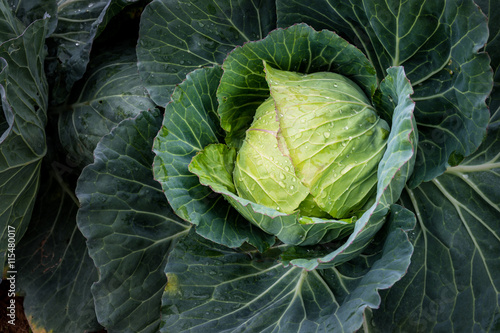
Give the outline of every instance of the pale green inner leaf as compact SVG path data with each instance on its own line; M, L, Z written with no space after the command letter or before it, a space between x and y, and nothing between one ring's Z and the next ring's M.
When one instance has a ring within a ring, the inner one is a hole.
M283 146L284 142L279 142L278 138L279 124L276 118L275 106L273 99L267 99L257 110L253 123L247 131L246 137L238 154L234 174L234 180L239 196L265 206L287 213L291 213L296 210L299 205L309 193L308 189L296 178L294 168L288 156L283 153L287 151Z

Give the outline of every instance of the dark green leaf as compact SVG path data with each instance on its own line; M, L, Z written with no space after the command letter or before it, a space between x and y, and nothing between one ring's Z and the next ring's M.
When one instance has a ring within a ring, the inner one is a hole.
M500 63L500 52L498 51L500 46L500 8L495 0L475 0L475 2L488 19L489 36L485 50L489 55L491 59L491 64L495 72L499 69Z
M39 177L41 161L46 152L45 131L48 88L43 70L45 52L44 47L48 19L33 22L20 36L9 40L0 45L0 91L3 113L4 121L2 127L6 130L0 136L0 264L4 262L4 252L7 247L7 236L6 231L8 226L15 227L17 234L17 242L21 239L28 225L39 186Z
M6 1L2 0L0 3L0 44L10 39L18 37L22 32L25 28L21 21L14 16L12 12L10 7L7 5Z
M375 246L359 260L329 269L308 271L292 266L285 267L276 260L280 251L273 249L263 254L231 250L212 243L192 233L179 242L171 254L165 270L168 280L163 297L162 320L162 332L354 332L361 326L364 308L379 306L378 290L388 288L405 274L413 250L405 231L413 227L414 217L411 212L395 207L390 226L384 236L387 241L384 247Z
M124 120L109 134L100 141L95 151L95 162L84 169L79 179L76 192L81 204L77 219L79 227L86 238L89 252L99 271L99 281L92 286L98 320L110 332L154 332L158 331L161 292L167 281L163 272L168 253L178 237L186 233L190 225L179 220L173 213L159 185L153 178L151 167L154 156L151 151L154 137L160 127L162 115L156 110L151 112L142 112L137 118Z
M64 102L73 84L83 76L88 62L92 44L106 17L106 13L112 0L97 0L93 1L77 0L62 0L57 2L57 14L58 20L57 27L48 40L49 52L46 71L53 88L51 95L52 97L51 104L56 105Z
M478 151L469 157L460 165L449 168L443 175L412 190L407 190L402 201L415 212L418 218L417 227L411 234L415 249L408 275L383 296L383 307L374 313L374 323L380 332L394 331L407 332L443 332L458 331L495 332L500 330L500 256L500 221L498 217L500 213L500 129L498 124L490 127L488 137Z
M126 118L134 116L142 111L154 108L154 103L150 100L137 72L135 48L116 48L103 53L91 61L89 65L89 70L79 86L75 86L74 91L75 95L74 100L69 101L70 105L64 110L59 118L59 134L62 145L69 153L74 161L78 161L83 167L93 161L93 152L99 140L121 121Z
M266 0L207 0L203 1L185 0L156 0L147 6L142 16L140 34L137 52L139 61L139 68L141 76L154 101L159 105L165 105L174 89L176 84L180 83L188 73L200 67L221 64L224 59L233 48L251 40L262 39L276 26L276 15L275 2Z
M167 105L163 125L155 141L153 149L156 154L154 166L155 177L161 184L172 207L180 217L197 225L196 231L201 235L213 241L232 247L239 247L246 241L263 250L273 244L273 237L266 234L249 224L226 202L222 196L215 193L209 188L200 184L199 177L189 171L188 166L195 154L211 143L217 143L223 140L222 132L216 112L217 108L216 92L222 72L221 67L215 67L198 70L189 74L184 82L176 88L172 96L172 102Z
M36 20L44 18L46 14L50 15L49 22L48 30L48 34L51 34L54 30L57 24L57 4L56 0L43 1L35 0L10 0L9 4L16 17L20 20L27 26Z
M16 248L18 287L25 295L23 306L31 327L36 331L44 329L48 332L78 332L99 330L101 326L97 323L93 298L90 290L91 286L98 278L97 270L88 254L85 239L78 229L76 223L76 214L79 206L73 199L56 181L54 177L44 174L46 180L42 182L42 189L34 208L33 217L28 230L20 243Z

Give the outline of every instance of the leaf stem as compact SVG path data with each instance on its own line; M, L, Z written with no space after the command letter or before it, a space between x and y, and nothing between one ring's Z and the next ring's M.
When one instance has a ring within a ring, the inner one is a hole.
M487 171L496 168L500 168L500 162L495 162L497 163L488 163L477 165L460 165L448 168L446 171L447 173L451 173L455 174L460 173L467 173L474 172Z
M80 207L80 203L78 199L75 194L64 181L59 173L54 170L52 168L49 173L56 179L58 183L66 194L70 197L77 206L78 207Z

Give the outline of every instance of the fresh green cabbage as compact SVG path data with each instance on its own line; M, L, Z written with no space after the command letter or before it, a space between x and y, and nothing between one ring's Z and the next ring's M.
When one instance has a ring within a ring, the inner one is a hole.
M253 122L246 133L246 137L238 153L234 171L234 183L238 196L289 214L299 210L302 216L328 218L347 218L359 211L376 189L377 177L377 166L384 153L389 132L389 125L380 118L364 93L353 81L336 73L322 72L305 75L276 69L266 65L266 77L272 95L257 109Z

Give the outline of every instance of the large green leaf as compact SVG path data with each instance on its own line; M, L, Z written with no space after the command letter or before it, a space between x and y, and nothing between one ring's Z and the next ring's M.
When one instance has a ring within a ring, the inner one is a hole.
M72 160L77 161L83 166L93 162L93 152L99 140L121 121L126 118L134 116L144 110L152 109L155 105L149 98L145 89L142 85L137 70L135 48L116 48L101 54L90 62L88 71L81 85L76 85L73 90L75 95L59 118L59 132L61 143L71 156Z
M377 290L388 288L405 274L413 250L405 232L413 227L414 217L412 213L400 207L394 207L390 220L380 242L376 241L358 260L324 270L309 271L293 266L285 267L277 261L280 250L272 249L262 254L255 252L243 252L222 247L193 234L180 241L171 253L165 270L168 280L163 296L161 332L354 332L362 325L364 308L377 307L380 301Z
M48 88L43 69L45 50L45 40L48 20L44 19L35 22L24 30L19 36L0 44L0 91L3 113L2 118L4 119L2 127L5 131L0 136L0 262L3 266L5 251L7 247L7 226L16 228L16 241L20 240L28 226L39 185L39 177L41 161L46 152L45 131ZM15 22L15 18L9 17L10 22ZM17 28L10 31L15 33Z
M41 192L36 202L30 227L15 250L18 282L17 289L24 294L23 308L33 330L37 332L44 330L48 332L72 332L95 331L102 327L97 323L93 297L90 290L91 286L98 278L97 270L88 254L85 239L78 229L76 223L76 215L78 208L78 202L73 201L74 195L70 194L56 181L56 177L48 174L43 174L44 180L41 185Z
M189 72L204 66L220 64L231 50L245 42L264 38L270 31L276 27L276 15L275 2L266 0L208 0L204 1L184 0L156 0L147 6L142 15L139 41L137 51L140 74L153 100L159 105L165 105L174 89L176 84L180 83Z
M52 89L51 96L51 104L56 105L64 102L73 84L83 76L89 60L89 57L93 42L105 22L106 14L112 0L94 0L90 1L82 0L62 0L57 2L57 9L56 13L58 20L57 27L48 40L49 50L49 54L47 58L47 72Z
M206 68L190 73L182 84L177 87L172 96L172 102L167 105L163 125L156 138L153 149L156 155L154 165L155 178L160 182L172 207L180 217L197 225L196 231L201 235L213 241L232 247L239 247L246 241L263 250L274 243L273 237L266 234L246 222L222 197L201 184L197 176L189 171L188 166L195 154L203 150L207 145L223 141L222 131L217 114L217 105L216 92L222 73L221 67L217 66L212 68Z
M448 168L443 175L412 190L408 189L403 197L404 204L415 212L418 218L417 227L410 235L416 249L407 276L384 295L382 308L374 313L374 323L380 332L393 331L431 332L455 331L496 332L500 330L500 219L500 125L490 126L488 136L479 150L457 166Z
M18 37L22 32L25 28L21 21L16 18L13 14L10 8L7 4L5 0L1 0L0 3L0 44L10 39Z
M49 22L48 30L48 34L51 34L54 30L57 24L57 2L54 0L49 1L29 0L10 0L8 2L13 12L19 20L27 26L36 20L43 18L46 14L50 15Z
M326 28L340 33L362 48L377 69L379 78L384 78L387 67L403 65L415 91L413 98L416 102L415 115L419 129L419 152L411 184L416 187L420 182L429 180L443 173L450 163L475 151L483 139L488 119L488 111L484 101L491 90L492 78L488 55L477 52L486 43L488 31L485 17L472 1L453 0L449 1L424 1L416 0L387 2L383 0L313 0L308 2L279 0L278 5L278 25L282 27L298 22L305 22L317 29Z
M154 332L158 331L161 293L166 283L166 278L163 272L168 253L175 243L177 238L187 233L189 225L174 215L159 185L153 178L151 167L154 156L151 151L154 136L160 127L162 116L159 110L143 112L135 118L122 121L112 132L100 141L95 151L95 162L84 169L79 179L76 193L81 203L77 218L78 226L86 238L89 252L99 272L99 281L92 286L98 321L110 332Z

